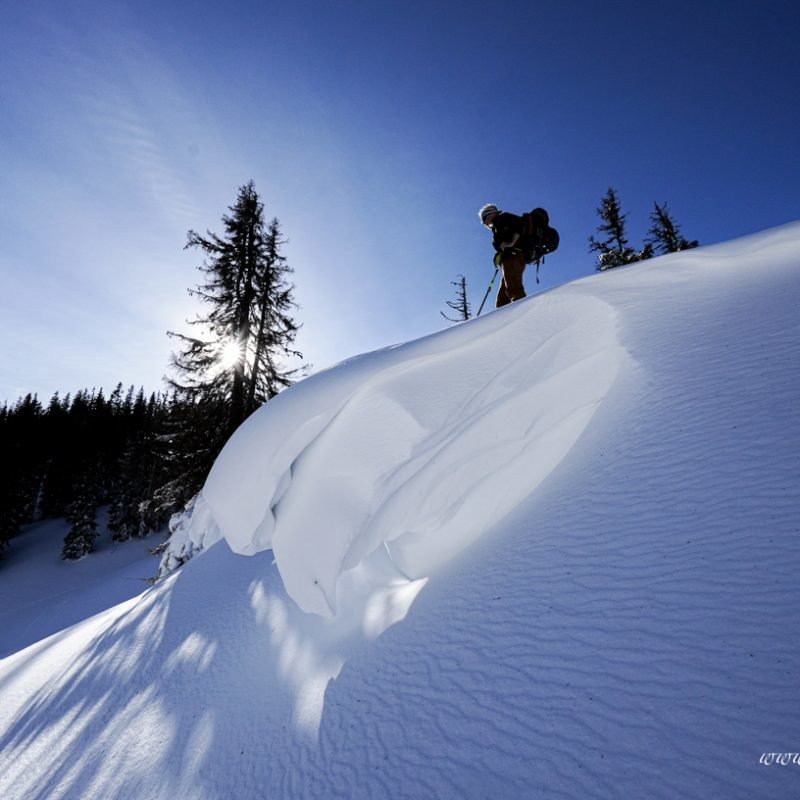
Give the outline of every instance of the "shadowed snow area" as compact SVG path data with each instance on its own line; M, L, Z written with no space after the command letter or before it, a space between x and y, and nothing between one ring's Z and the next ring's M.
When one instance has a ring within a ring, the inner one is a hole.
M588 294L572 293L568 298L552 294L428 338L353 360L299 384L263 407L236 432L215 464L201 495L207 509L191 527L216 526L236 553L249 554L271 548L288 593L303 610L331 616L336 610L339 577L385 544L394 563L408 578L424 578L486 532L544 480L573 446L612 385L626 357L616 338L616 315L612 307Z
M177 533L206 550L149 591L0 660L0 797L16 800L261 800L266 797L365 800L437 798L698 798L785 798L797 796L800 766L762 754L798 752L800 646L793 614L800 605L800 223L729 243L669 256L568 284L422 340L354 359L300 384L269 403L238 432L216 464L190 523Z

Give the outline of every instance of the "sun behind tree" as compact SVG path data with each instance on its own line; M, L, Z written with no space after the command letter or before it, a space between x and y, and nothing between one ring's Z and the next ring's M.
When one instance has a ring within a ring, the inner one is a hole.
M291 316L296 307L289 275L293 272L280 252L284 242L277 217L266 223L263 204L252 181L239 188L236 202L223 217L224 234L188 232L186 248L199 248L207 258L199 268L205 277L205 282L189 292L202 301L207 311L189 322L199 330L198 336L169 332L181 344L171 361L176 375L167 381L175 391L175 402L181 406L181 422L173 436L177 477L157 492L159 503L175 508L183 504L198 490L218 453L231 434L255 409L292 383L303 368L289 366L290 361L303 357L293 346L299 327Z

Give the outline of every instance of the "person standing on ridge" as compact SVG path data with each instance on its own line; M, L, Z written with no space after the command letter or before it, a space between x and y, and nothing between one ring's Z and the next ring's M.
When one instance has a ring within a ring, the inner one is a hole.
M545 254L553 251L558 247L559 237L557 231L549 226L549 217L545 209L537 208L520 216L502 211L494 204L486 204L479 211L480 222L492 231L493 235L492 243L496 251L495 266L502 269L503 276L496 298L495 306L498 308L525 297L526 293L523 284L523 274L527 264L537 261L537 284L539 262Z

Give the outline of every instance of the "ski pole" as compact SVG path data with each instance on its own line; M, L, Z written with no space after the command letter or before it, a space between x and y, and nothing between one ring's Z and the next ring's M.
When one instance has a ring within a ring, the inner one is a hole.
M488 297L492 289L493 284L499 270L499 266L496 266L494 274L490 282L489 286L481 304L475 317L479 316Z

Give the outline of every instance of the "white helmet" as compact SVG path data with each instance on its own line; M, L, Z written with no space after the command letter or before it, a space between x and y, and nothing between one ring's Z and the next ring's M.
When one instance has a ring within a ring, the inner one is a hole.
M482 207L479 211L479 217L482 224L487 225L486 221L487 217L491 215L500 213L498 207L493 204L487 204Z

